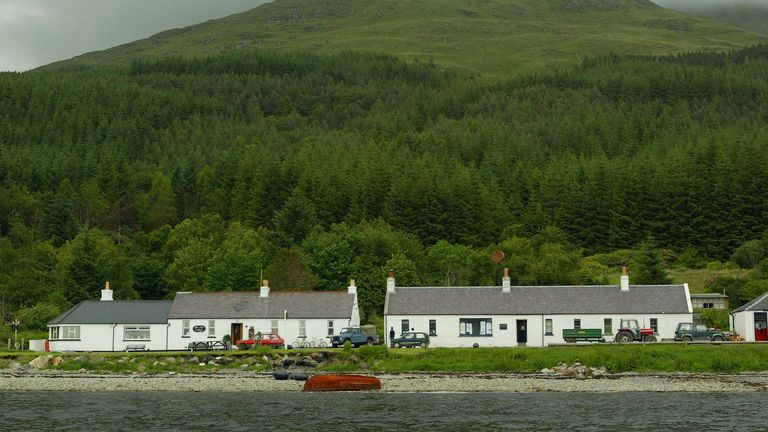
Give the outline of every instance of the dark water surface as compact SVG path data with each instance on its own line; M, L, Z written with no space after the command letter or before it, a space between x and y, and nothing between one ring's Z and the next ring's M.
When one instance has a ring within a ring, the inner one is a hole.
M493 393L262 393L118 392L0 392L0 431L41 431L48 430L77 431L218 431L222 430L277 431L436 431L580 430L589 431L746 430L759 431L768 430L768 393L545 393L523 394Z

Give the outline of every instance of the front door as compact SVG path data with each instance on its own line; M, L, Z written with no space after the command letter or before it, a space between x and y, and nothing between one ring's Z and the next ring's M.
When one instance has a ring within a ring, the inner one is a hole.
M231 339L231 343L234 345L238 340L242 340L242 324L240 323L234 323L232 324L231 325L231 334L230 332Z
M527 342L527 320L516 320L517 332L517 339L518 345L524 346Z
M767 314L764 312L755 312L754 315L755 341L768 341L768 323Z

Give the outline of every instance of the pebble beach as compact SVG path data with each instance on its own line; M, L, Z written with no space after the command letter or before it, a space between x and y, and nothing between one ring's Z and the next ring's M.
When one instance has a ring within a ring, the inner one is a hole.
M732 374L616 374L594 379L581 379L533 374L450 374L430 373L376 374L381 379L383 392L498 392L521 393L548 392L592 392L596 393L619 392L749 392L768 391L768 374L762 373ZM211 374L100 374L54 371L0 371L0 391L154 391L285 392L302 391L303 381L275 380L270 373L252 373L239 371Z

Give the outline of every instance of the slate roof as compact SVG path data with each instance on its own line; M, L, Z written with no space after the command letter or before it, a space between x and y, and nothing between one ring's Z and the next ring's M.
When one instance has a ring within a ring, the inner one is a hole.
M389 294L385 314L394 315L492 315L585 314L624 314L655 313L659 314L690 313L688 298L684 285L631 285L628 292L622 292L617 284L606 286L513 286L510 293L502 293L502 287L397 287L394 294Z
M49 322L49 325L66 324L163 324L167 323L168 314L171 308L172 301L150 300L118 300L114 301L83 301L58 316Z
M283 319L285 310L289 318L313 319L332 318L351 318L355 295L344 291L328 291L326 292L270 292L269 296L265 298L259 297L259 292L226 292L204 293L177 293L168 318L173 319L205 318L216 319L240 318L263 319Z
M720 293L691 293L690 296L692 298L728 298L728 296L724 294Z
M731 313L734 313L744 311L764 311L768 310L768 293L765 293L748 303L738 308Z

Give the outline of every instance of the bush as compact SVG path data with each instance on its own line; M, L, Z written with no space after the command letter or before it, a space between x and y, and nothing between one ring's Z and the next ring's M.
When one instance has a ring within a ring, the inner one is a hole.
M45 303L39 303L31 307L18 310L16 315L21 324L21 328L29 330L34 330L43 331L47 330L47 326L48 322L55 318L61 312L57 306Z
M694 248L687 248L678 256L675 262L676 267L685 268L697 269L701 269L707 266L707 261L706 257L702 256L698 250Z
M736 249L731 256L730 259L741 267L744 268L752 268L765 258L765 250L760 240L754 240L746 243Z

